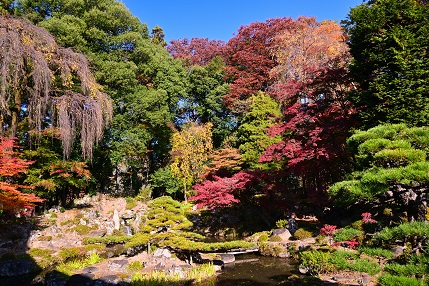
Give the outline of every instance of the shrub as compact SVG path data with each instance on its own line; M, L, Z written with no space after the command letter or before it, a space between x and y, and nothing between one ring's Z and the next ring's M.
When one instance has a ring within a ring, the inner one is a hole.
M395 286L399 285L416 286L425 286L427 285L425 281L415 278L403 276L394 276L390 274L384 274L378 277L378 285L383 286Z
M313 236L311 232L306 230L302 228L300 228L294 233L293 237L299 240L303 239L310 238Z
M278 220L276 223L276 227L279 228L286 228L286 227L288 223L289 222L285 219L281 219L283 220Z
M134 271L138 271L143 269L144 267L142 262L138 261L134 261L129 264L128 264L126 268L128 269L126 270Z
M300 266L304 268L308 269L309 274L313 275L317 275L329 272L335 269L335 267L330 261L330 252L323 252L316 250L313 251L304 251L300 253Z
M335 231L334 238L333 236L335 242L351 241L352 240L355 238L362 238L363 233L359 230L351 228L343 228L336 232Z
M364 253L369 256L372 257L377 258L379 257L390 258L388 259L393 258L393 252L390 250L379 248L363 247L361 247L358 249L360 253Z
M92 229L92 228L86 225L78 225L73 228L69 230L71 231L75 231L80 235L85 235L89 233Z
M261 243L267 242L269 238L269 237L268 233L265 232L261 234L258 239L258 244Z
M348 266L348 269L355 271L361 272L365 272L371 274L369 275L374 275L380 272L382 270L377 262L372 262L366 259L358 259L352 263Z
M389 273L393 275L402 276L409 276L407 277L415 276L419 276L419 277L423 276L428 273L427 272L427 265L419 264L407 264L403 265L395 263L391 264L389 264L384 267L384 270Z
M259 247L259 252L263 255L268 256L279 257L281 253L283 253L287 251L287 250L280 245L276 244L266 243L262 243Z
M65 248L59 251L58 256L62 261L65 261L83 257L85 255L85 251L84 253L83 249L76 247L73 247L69 248Z
M126 210L131 209L137 206L137 200L134 198L130 197L126 197L125 199L126 203Z
M336 226L334 225L329 225L325 224L323 228L320 230L320 234L328 236L333 236L335 232L339 231L338 230Z
M270 237L269 240L271 242L281 242L282 240L282 238L278 235L274 235Z

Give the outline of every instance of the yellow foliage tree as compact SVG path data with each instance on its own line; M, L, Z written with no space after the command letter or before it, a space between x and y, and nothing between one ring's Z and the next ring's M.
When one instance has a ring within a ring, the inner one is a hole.
M201 181L202 176L206 171L206 163L213 148L212 139L212 124L208 123L201 125L194 123L189 123L184 126L181 131L178 131L173 134L172 141L172 158L171 171L174 177L183 181L184 194L185 202L187 199L187 190L195 183Z

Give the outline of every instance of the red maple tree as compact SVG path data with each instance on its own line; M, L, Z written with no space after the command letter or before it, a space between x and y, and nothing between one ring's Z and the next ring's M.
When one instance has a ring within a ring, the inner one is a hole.
M15 151L17 147L14 139L0 137L0 210L5 212L14 214L31 211L34 207L35 203L44 201L42 199L33 194L21 192L19 189L31 189L31 187L22 185L15 183L17 178L21 173L25 173L28 168L33 162L24 160L18 157L18 152Z
M171 55L175 58L180 58L185 60L186 64L190 65L198 65L203 66L208 64L211 60L217 56L221 56L223 52L224 42L219 40L210 40L206 38L193 38L190 40L186 38L184 39L172 40L167 47L167 49Z
M271 69L275 67L275 60L271 52L272 39L282 30L286 29L293 24L292 18L276 18L274 19L269 19L265 22L254 22L249 25L240 27L236 36L229 40L225 47L224 60L227 65L226 69L227 73L226 77L231 81L230 88L230 92L224 96L225 104L239 112L245 111L245 100L259 91L266 91L271 84L269 74Z

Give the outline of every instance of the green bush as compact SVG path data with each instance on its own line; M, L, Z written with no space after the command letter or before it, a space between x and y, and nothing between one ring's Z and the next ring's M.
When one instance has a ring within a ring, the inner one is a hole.
M70 229L70 231L75 231L80 235L85 235L89 233L92 229L92 228L86 225L79 225L75 226L76 227Z
M281 219L283 220L278 220L276 223L276 227L279 228L286 228L288 221L285 219Z
M418 276L420 277L426 275L428 272L428 267L427 265L419 264L409 264L401 265L403 264L392 263L394 264L389 264L384 267L384 270L389 273L393 275L402 276L407 276L409 277L414 276Z
M342 228L334 234L333 238L335 242L349 241L355 238L362 238L363 234L362 231L352 228Z
M278 244L264 243L262 243L259 247L259 251L262 255L275 257L279 257L281 253L284 253L288 251L285 248Z
M295 235L293 235L295 239L299 240L303 239L310 238L313 236L311 232L304 229L303 228L299 228L294 234Z
M384 274L378 277L378 285L381 286L396 286L400 285L415 286L425 286L428 284L424 281L416 278L403 276L396 276L389 274Z
M313 275L317 275L335 270L335 266L330 262L330 258L331 254L328 252L324 252L315 250L313 251L304 251L300 253L300 266L304 268L308 269L309 274Z
M372 262L368 260L364 259L358 259L352 263L348 266L348 269L359 272L363 272L368 273L371 275L374 275L380 272L381 270L380 266L379 266L378 262Z
M258 239L258 243L263 243L268 241L269 237L268 233L265 232L261 234Z
M73 247L69 248L65 248L59 251L58 256L62 261L66 261L78 258L84 257L85 255L85 251L81 248L75 247Z
M379 248L363 247L361 247L357 250L361 253L364 253L369 256L375 258L382 257L390 259L393 258L393 253L391 250Z
M269 240L271 242L281 242L282 240L282 238L278 235L274 235L270 237Z
M142 262L138 261L134 261L132 262L128 265L126 266L127 270L134 271L138 271L143 269L144 267Z

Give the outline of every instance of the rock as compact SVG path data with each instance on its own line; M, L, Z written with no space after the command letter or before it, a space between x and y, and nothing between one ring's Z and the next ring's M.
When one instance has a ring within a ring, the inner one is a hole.
M113 222L109 221L107 222L106 223L106 234L108 235L112 235L115 228L114 228L115 226Z
M301 274L307 274L309 270L309 269L300 265L299 265L298 269Z
M171 258L172 256L171 252L167 249L163 248L159 248L155 250L153 254L154 257L162 257Z
M119 230L120 228L120 221L118 209L117 211L115 208L113 216L114 229Z
M83 225L87 225L87 223L82 217L80 220L80 224Z
M134 218L134 216L135 216L133 211L131 210L126 210L124 214L122 215L122 219L126 220Z
M94 286L104 286L117 285L120 281L119 277L115 275L109 275L102 277L98 279L94 282Z
M39 270L37 264L32 261L28 260L7 260L5 261L0 261L0 277L8 277L21 275L30 273L35 272Z
M100 269L99 268L92 266L88 267L87 267L82 270L82 273L87 274L96 272Z
M235 258L234 254L220 254L221 260L224 264L231 263L235 262Z
M127 259L122 259L120 260L112 260L108 262L108 268L111 270L118 270L125 269L129 262Z
M131 224L132 228L137 232L141 231L140 230L140 225L142 221L142 212L137 212L135 216L135 218L133 222Z
M281 229L274 229L273 232L273 236L279 236L282 240L283 241L288 241L290 239L291 235L290 231L288 229L284 228L279 228Z
M45 276L45 285L48 286L65 286L67 283L67 276L57 271L50 271L52 272L48 272Z
M67 286L92 286L93 284L93 278L96 277L92 274L75 274L70 277L67 283Z
M176 275L181 278L183 279L185 277L185 273L181 267L179 266L174 266L174 265L169 269L168 270L168 274L175 275Z
M396 258L402 255L403 254L406 247L404 246L397 246L393 248L392 249L392 250L394 254L394 256L393 254L394 258Z

